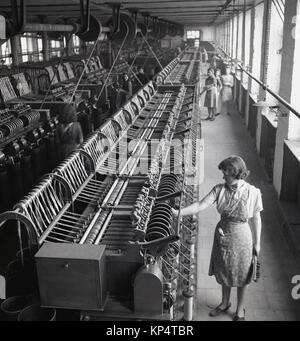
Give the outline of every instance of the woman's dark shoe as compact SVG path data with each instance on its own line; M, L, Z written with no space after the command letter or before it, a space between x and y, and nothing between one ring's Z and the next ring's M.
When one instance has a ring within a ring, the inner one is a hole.
M244 308L244 316L243 317L239 317L237 314L233 317L233 321L246 321L245 315L246 313Z
M221 306L221 305L217 307L211 311L210 310L209 316L214 317L218 316L223 313L227 312L231 306L231 303L229 303L229 304L226 308L222 309Z
M220 113L216 113L215 115L216 117L220 115Z

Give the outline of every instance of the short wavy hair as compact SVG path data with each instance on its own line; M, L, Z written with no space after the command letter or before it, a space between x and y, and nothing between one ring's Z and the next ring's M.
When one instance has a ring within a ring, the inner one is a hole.
M61 114L60 112L59 119L60 123L67 124L74 122L77 120L77 113L75 108L74 105L70 104L66 104L63 108Z
M237 156L230 156L230 157L222 161L218 166L219 170L229 172L230 176L231 176L238 180L244 180L248 177L250 173L245 162L241 157Z

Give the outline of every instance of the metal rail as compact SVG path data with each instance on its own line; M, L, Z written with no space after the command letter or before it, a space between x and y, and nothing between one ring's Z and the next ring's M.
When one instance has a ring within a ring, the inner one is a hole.
M242 71L245 73L252 79L260 85L263 89L269 93L283 105L290 111L298 118L300 119L300 113L294 108L286 101L281 97L271 90L267 84L265 84L254 76L241 65L243 64L237 63L237 65L241 71ZM220 49L224 55L232 61L234 62L234 59L227 54L221 47L218 47L219 51Z

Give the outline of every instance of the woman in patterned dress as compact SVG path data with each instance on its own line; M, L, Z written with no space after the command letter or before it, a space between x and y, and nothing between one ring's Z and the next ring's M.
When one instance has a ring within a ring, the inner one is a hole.
M205 100L204 102L204 106L208 108L208 115L207 120L209 120L214 121L215 119L216 110L217 106L217 81L214 74L214 70L210 67L208 70L208 77L205 81L205 85L204 89L206 92Z
M260 213L263 209L261 194L259 189L249 184L245 180L249 173L243 159L237 156L232 156L220 163L219 168L224 174L225 183L216 185L206 197L192 205L181 210L181 216L194 215L216 203L221 219L216 227L211 257L209 272L210 276L214 275L218 283L222 285L222 300L221 304L210 312L210 316L217 316L226 311L230 308L230 296L232 287L237 287L237 305L236 314L234 318L235 321L245 321L244 299L247 285L251 282L251 265L254 254L259 255L260 251L261 229L261 218ZM251 218L253 222L253 236L248 222ZM174 215L179 212L174 210Z

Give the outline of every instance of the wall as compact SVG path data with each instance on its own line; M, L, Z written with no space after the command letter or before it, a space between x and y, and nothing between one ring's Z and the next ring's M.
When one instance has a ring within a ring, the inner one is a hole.
M283 37L282 58L281 70L280 87L279 95L299 111L299 83L298 76L300 72L297 60L297 51L299 51L299 41L298 36L294 36L294 33L300 32L300 1L296 0L294 1L287 1L285 8L285 17ZM284 141L287 139L300 140L299 119L292 114L286 117L279 117L276 141L274 177L274 185L278 193L281 193L283 162L283 151ZM283 108L283 112L287 114L287 109Z
M182 43L183 38L179 36L173 37L171 37L167 35L164 39L161 40L161 48L171 48L173 49L177 47L180 47Z

